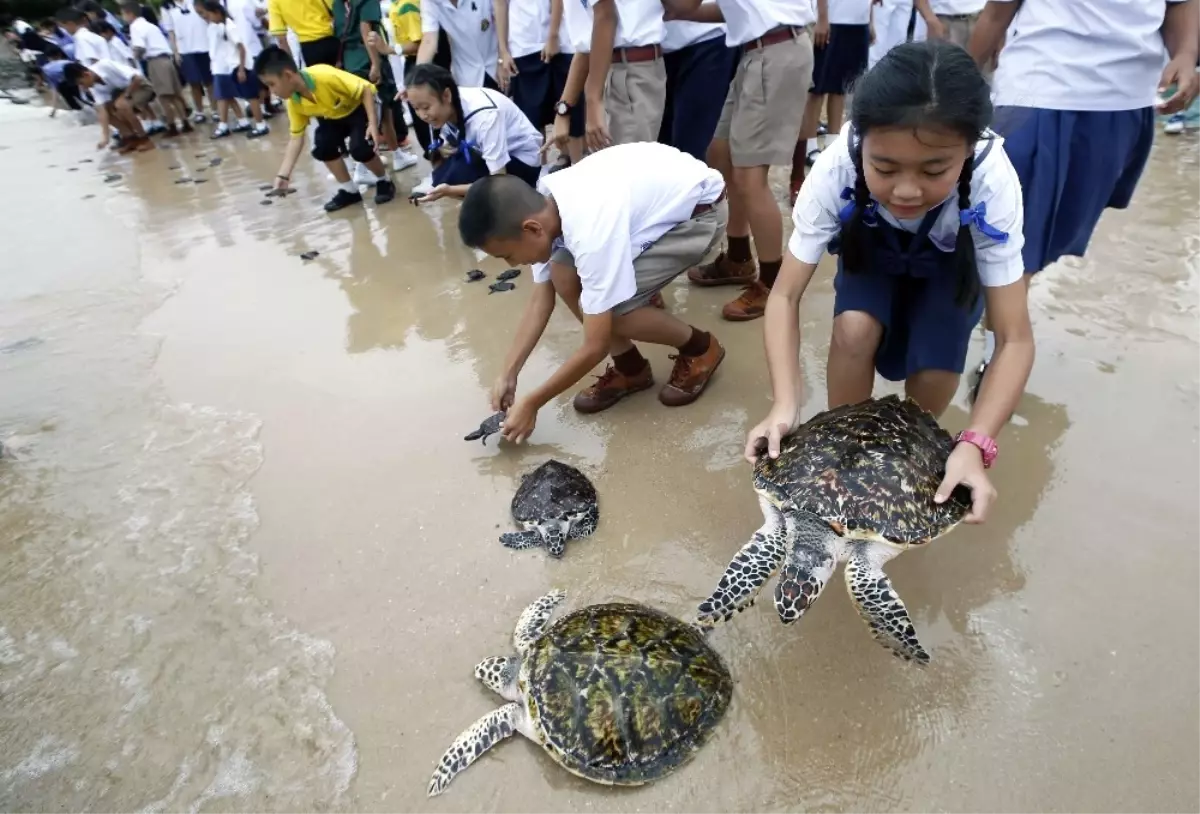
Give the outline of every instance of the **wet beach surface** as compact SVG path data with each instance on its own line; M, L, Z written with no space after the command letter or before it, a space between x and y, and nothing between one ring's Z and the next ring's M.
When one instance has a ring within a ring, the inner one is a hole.
M460 440L490 413L486 401L530 282L491 296L486 286L506 267L459 245L452 202L415 210L403 201L419 172L400 173L397 201L327 216L318 208L333 186L302 159L294 195L260 206L286 134L251 142L194 137L131 161L93 152L94 131L46 121L44 108L0 107L5 254L0 282L0 696L0 809L9 810L735 811L846 810L1178 811L1200 809L1200 655L1197 420L1200 403L1196 137L1160 138L1130 211L1106 213L1088 259L1067 261L1038 278L1031 297L1039 355L1027 393L1004 436L994 480L1001 497L990 520L894 560L888 570L934 660L926 670L900 663L872 641L838 579L799 624L783 628L767 600L712 634L737 683L732 707L713 739L684 770L643 789L604 789L569 775L521 737L499 745L432 801L424 793L436 760L459 732L501 702L471 675L481 658L510 653L512 628L524 605L553 587L568 591L567 609L607 600L635 600L687 617L761 521L740 451L743 432L769 405L760 324L723 324L718 310L736 289L695 290L678 281L665 292L668 307L725 342L729 355L706 395L690 408L666 409L648 391L597 417L576 416L565 396L543 410L531 444L518 448ZM498 544L519 475L552 456L581 467L600 490L600 529L554 562L540 550L512 552ZM802 309L808 416L823 408L833 266L826 260ZM521 382L532 386L577 346L574 321L560 308ZM942 422L954 432L966 423L965 385ZM665 349L647 352L661 382L670 370ZM489 280L466 284L465 271L478 266Z

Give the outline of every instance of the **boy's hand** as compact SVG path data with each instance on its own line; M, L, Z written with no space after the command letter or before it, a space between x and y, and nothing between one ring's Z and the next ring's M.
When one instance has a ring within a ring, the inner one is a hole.
M365 44L370 50L377 50L379 39L377 32L371 31L367 36Z
M381 143L381 136L376 126L368 124L366 133L367 137L377 148Z
M606 116L603 104L593 104L589 101L586 111L586 143L589 149L596 151L603 149L611 144L611 140L606 124ZM558 136L558 121L556 121L555 131L556 141ZM561 120L569 117L557 117Z
M1162 101L1156 104L1156 111L1162 114L1171 114L1186 109L1196 96L1200 80L1192 63L1188 60L1174 59L1164 69L1158 87L1158 93ZM1167 89L1172 85L1176 86L1175 92L1169 97L1165 97Z
M539 152L539 159L542 164L547 162L550 149L555 148L561 153L566 153L569 139L570 116L556 116L554 123L552 135L543 145Z
M103 150L109 145L110 141L110 136L106 133L97 144L96 147L97 150Z
M282 176L277 176L274 182L274 190L280 192L286 192L289 187L289 179Z
M491 393L491 408L494 413L507 410L514 404L518 378L502 375L494 383Z
M526 399L515 403L508 409L502 428L502 437L510 442L519 444L529 437L535 428L537 415L537 407Z
M514 61L510 55L504 54L499 57L498 62L497 81L502 91L507 92L511 78L519 73Z

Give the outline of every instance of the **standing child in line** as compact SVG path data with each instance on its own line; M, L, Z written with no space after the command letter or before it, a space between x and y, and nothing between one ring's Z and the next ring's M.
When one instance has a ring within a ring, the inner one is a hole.
M196 0L171 0L162 7L162 28L167 33L184 81L190 89L195 111L192 121L199 125L205 122L204 101L206 92L211 103L212 97L212 75L208 47L207 21L200 15L196 7Z
M380 108L373 86L367 81L328 65L313 65L300 71L288 53L277 47L268 47L260 54L254 66L257 75L275 95L286 100L291 137L275 182L275 189L287 190L293 170L305 145L305 134L311 118L317 120L312 157L324 164L340 185L334 197L324 205L325 212L333 212L362 202L362 197L342 157L347 154L367 167L375 176L376 204L388 203L395 197L395 187L373 145L380 141L379 120Z
M229 15L220 0L199 0L198 10L209 23L209 53L213 76L213 94L218 106L218 124L210 138L217 139L228 137L233 132L246 132L249 139L262 137L270 132L263 119L259 97L261 89L256 76L246 68L250 57L239 26ZM231 112L230 101L241 98L250 108L253 124L242 115L235 126L231 129L227 123Z
M666 72L666 99L662 123L656 140L682 150L701 160L705 160L721 115L737 58L737 50L727 47L725 25L672 20L665 23L665 31L662 45Z
M122 0L121 15L129 27L130 43L135 56L146 64L145 73L163 109L167 126L166 133L168 137L178 136L180 132L193 132L183 100L183 86L173 59L170 45L162 31L143 17L140 0Z
M795 225L781 273L768 301L764 333L774 404L766 419L749 431L744 456L752 462L763 452L778 457L781 438L799 427L801 394L799 303L826 248L838 254L834 321L827 368L828 406L832 408L870 398L876 371L890 381L904 381L906 394L936 416L950 404L964 368L971 332L985 304L993 314L998 344L993 371L974 405L967 430L959 434L935 501L942 502L959 483L971 488L974 504L966 522L982 522L995 493L985 472L997 455L996 437L1018 405L1034 360L1034 345L1022 276L1022 188L998 138L987 130L992 114L989 86L965 50L939 40L895 46L856 86L850 123L816 161L792 212Z
M575 396L574 407L580 413L595 413L609 408L628 395L654 386L650 363L639 353L634 341L674 347L678 352L671 375L658 394L665 406L682 406L698 400L725 356L725 350L713 336L690 326L651 304L652 297L717 244L728 218L724 182L718 172L679 150L652 141L612 146L571 167L543 176L536 190L516 178L498 174L474 182L460 211L459 230L464 243L513 264L534 263L532 291L501 374L492 392L493 409L507 409L503 432L508 441L521 442L533 431L539 409L574 385L608 355L613 361L595 383ZM583 343L544 384L516 399L518 375L540 339L555 307L557 295L582 323Z

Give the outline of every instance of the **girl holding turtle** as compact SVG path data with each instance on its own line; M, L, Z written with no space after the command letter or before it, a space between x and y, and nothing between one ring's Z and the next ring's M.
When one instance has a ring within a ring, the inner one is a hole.
M870 398L876 371L890 381L904 381L907 394L929 412L939 416L950 403L964 369L971 332L986 305L994 323L997 353L972 410L969 428L959 435L936 499L941 504L959 483L972 489L973 507L966 522L982 522L995 493L985 472L997 456L995 438L1018 404L1034 361L1034 345L1022 275L1023 218L1021 186L999 138L988 129L993 114L988 84L965 50L937 40L894 47L856 86L850 122L816 161L793 210L795 229L766 309L765 342L774 399L772 411L748 434L745 455L752 462L761 452L777 457L781 438L800 425L799 303L825 250L838 255L834 322L828 360L827 385L830 408Z
M418 117L439 132L425 155L434 166L433 177L434 188L418 200L426 202L445 197L463 198L472 182L488 175L506 173L519 177L531 186L536 186L540 173L540 150L543 138L513 101L498 91L485 88L460 88L449 71L436 65L426 63L417 66L407 87L408 99Z

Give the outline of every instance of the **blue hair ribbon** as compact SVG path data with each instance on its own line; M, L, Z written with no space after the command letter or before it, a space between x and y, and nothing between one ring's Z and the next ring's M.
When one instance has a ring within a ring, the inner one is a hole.
M856 205L854 201L854 191L849 187L844 187L840 195L841 199L848 202L839 210L839 220L844 224L853 216ZM862 221L869 226L876 226L878 204L871 199L862 212Z
M973 226L985 236L998 243L1006 243L1009 236L1007 232L1002 231L986 222L986 202L979 202L975 207L960 210L959 217L961 226Z

